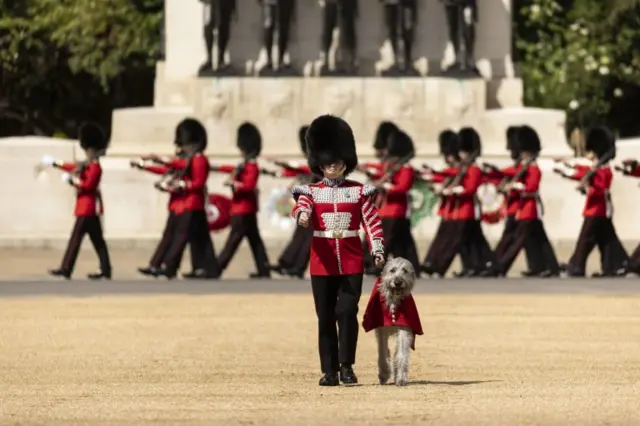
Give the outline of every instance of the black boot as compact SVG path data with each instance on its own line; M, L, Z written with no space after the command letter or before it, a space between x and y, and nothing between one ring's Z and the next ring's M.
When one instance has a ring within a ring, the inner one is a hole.
M159 274L158 272L158 268L152 267L147 267L145 268L138 268L138 272L142 274L142 275L155 277L157 278Z
M338 386L339 384L338 374L336 373L327 373L321 378L319 382L319 386Z
M343 364L340 369L340 381L345 384L357 384L358 380L355 374L354 373L351 365Z
M103 272L104 271L99 271L95 273L91 273L87 275L87 278L91 280L100 280L102 279L111 280L112 276L111 271L107 271Z
M62 277L68 279L70 279L71 276L71 272L67 270L61 269L53 269L48 271L49 275L56 277Z

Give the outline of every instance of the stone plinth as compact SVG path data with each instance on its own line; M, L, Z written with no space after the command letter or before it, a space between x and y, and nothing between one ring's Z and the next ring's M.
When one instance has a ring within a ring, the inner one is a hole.
M564 111L521 108L486 109L491 96L496 97L496 92L488 92L489 83L482 79L457 80L444 78L371 78L195 78L179 83L158 84L159 104L152 108L133 108L114 111L111 154L133 155L151 151L167 152L173 139L174 127L184 117L193 116L205 123L210 135L210 152L221 155L236 155L235 134L238 125L247 120L257 124L263 135L263 152L268 155L298 155L299 146L296 140L298 128L321 114L332 114L345 118L353 128L360 151L363 155L371 152L371 143L378 124L383 120L392 120L412 136L421 155L437 154L437 138L440 131L447 128L458 129L463 126L474 126L479 130L488 154L504 155L504 135L507 126L519 124L528 124L537 129L547 145L560 147L551 150L560 154L566 151L564 140ZM516 101L506 99L506 103L516 105ZM159 67L161 79L165 69Z

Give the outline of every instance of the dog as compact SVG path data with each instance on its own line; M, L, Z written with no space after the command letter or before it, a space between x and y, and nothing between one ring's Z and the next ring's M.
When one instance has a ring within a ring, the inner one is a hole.
M378 351L378 373L379 383L383 385L387 383L392 376L395 386L406 386L408 382L409 355L411 349L415 349L415 336L423 333L417 309L412 294L416 279L416 273L411 263L406 259L398 257L387 262L380 277L374 286L370 300L364 315L363 325L366 332L375 329ZM389 340L391 336L395 336L396 348L393 360L390 359Z

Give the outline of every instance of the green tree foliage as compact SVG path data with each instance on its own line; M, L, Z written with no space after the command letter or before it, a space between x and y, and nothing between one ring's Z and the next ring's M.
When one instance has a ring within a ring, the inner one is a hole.
M139 84L153 85L152 70L159 47L159 9L154 13L139 10L130 0L26 0L20 1L0 0L0 121L8 131L24 133L40 133L51 134L61 131L70 134L80 119L92 119L108 123L111 107L141 102L135 98L141 94ZM147 0L147 3L163 4L161 0Z
M637 1L621 0L617 4L593 0L558 1L554 0L531 0L520 8L521 17L517 43L522 61L522 73L525 84L525 101L530 105L568 110L568 130L597 123L607 124L615 128L622 134L636 134L640 131L632 104L638 101L638 83L640 79L640 16L637 12Z

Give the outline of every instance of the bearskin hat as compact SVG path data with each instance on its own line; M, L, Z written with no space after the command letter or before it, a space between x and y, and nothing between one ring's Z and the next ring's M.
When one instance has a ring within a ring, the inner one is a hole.
M188 118L181 121L176 128L174 144L178 146L191 145L196 144L199 151L203 151L207 146L208 141L207 132L205 128L200 121L192 118Z
M599 157L603 157L606 153L615 148L615 137L611 130L603 126L599 126L590 129L587 134L585 147L587 151L592 151ZM614 154L611 158L612 160L615 156Z
M354 136L351 128L347 122L338 117L330 115L322 115L313 120L306 134L308 162L309 166L314 174L322 176L323 172L321 166L324 164L329 164L341 160L345 163L346 168L343 176L345 176L352 172L358 163Z
M470 127L464 127L458 132L459 142L459 151L471 153L475 153L477 156L481 156L481 141L480 137L478 133L474 128Z
M306 126L301 126L298 133L300 146L302 151L305 155L306 156L307 155L306 134L309 128L309 126L305 125Z
M260 130L252 123L248 122L244 122L237 128L237 146L247 157L254 158L260 154L262 145L262 140Z
M379 125L376 131L373 148L377 150L383 149L387 148L390 136L395 133L399 131L399 129L394 123L387 121L382 121Z
M520 148L518 140L518 134L519 126L509 126L506 131L506 150L510 152L511 158L515 160L519 158L520 152Z
M448 128L447 130L442 131L439 135L439 144L440 154L445 156L455 154L453 155L457 155L459 142L458 134Z
M517 132L517 137L519 148L522 151L537 154L541 151L541 142L539 137L536 131L530 126L524 125L519 128Z
M103 130L97 123L88 122L83 124L79 127L78 134L78 138L82 149L88 149L103 150L107 148L108 144L107 138Z
M392 134L389 138L389 142L387 148L388 149L387 154L388 157L404 157L413 156L414 152L414 145L412 140L410 136L404 132L399 131Z

